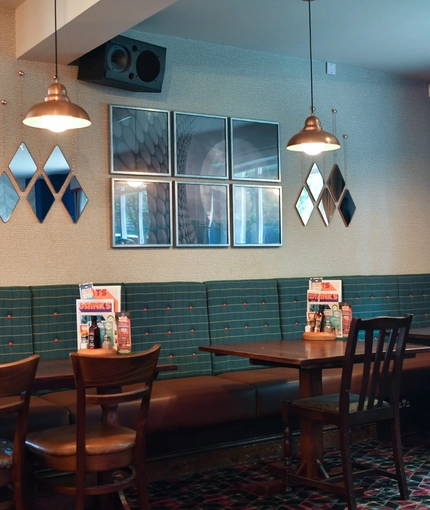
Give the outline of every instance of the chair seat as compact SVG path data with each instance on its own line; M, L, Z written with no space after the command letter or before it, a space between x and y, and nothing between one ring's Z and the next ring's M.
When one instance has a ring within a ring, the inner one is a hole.
M102 422L92 422L86 424L86 455L103 455L112 453L116 453L134 448L135 444L136 431L125 427L113 425ZM61 457L76 455L76 425L70 425L61 427L55 429L55 435L48 429L38 432L34 432L27 435L26 443L29 451L38 454Z
M297 408L302 408L317 411L337 413L339 412L339 394L331 394L327 395L298 399L291 404ZM350 394L350 399L349 412L353 413L358 411L359 395L354 394ZM384 401L381 407L391 408L390 404ZM364 409L368 409L368 398L365 399Z

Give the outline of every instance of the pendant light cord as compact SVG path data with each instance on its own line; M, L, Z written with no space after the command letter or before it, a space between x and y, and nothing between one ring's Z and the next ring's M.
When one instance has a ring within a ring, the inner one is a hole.
M309 44L310 66L310 82L311 104L311 114L313 114L315 109L314 105L313 90L313 66L312 61L313 63L312 46L312 33L311 10L311 1L313 0L308 0L308 12L309 34Z
M54 22L55 30L54 34L55 48L55 74L54 79L58 81L58 60L57 56L58 52L57 31L57 0L54 0Z

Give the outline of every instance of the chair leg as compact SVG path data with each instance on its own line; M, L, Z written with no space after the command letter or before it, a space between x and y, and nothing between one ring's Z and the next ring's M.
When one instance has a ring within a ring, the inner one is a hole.
M354 485L354 481L350 445L350 433L349 428L342 424L339 427L339 440L341 453L343 477L344 482L345 494L348 510L356 510L356 501Z
M292 430L290 420L290 415L289 410L291 402L284 402L282 408L282 414L283 422L285 426L284 433L284 441L283 445L284 453L284 474L283 479L285 492L289 492L291 489L289 485L289 474L291 469L292 461Z
M397 477L399 488L400 496L402 500L409 500L409 491L408 491L403 457L400 430L400 422L399 415L400 414L396 413L393 421L391 427L391 433L393 448L393 453L396 470Z
M145 459L143 455L138 455L135 460L136 478L136 485L139 501L139 510L150 510L148 495L147 482L147 477L146 464Z

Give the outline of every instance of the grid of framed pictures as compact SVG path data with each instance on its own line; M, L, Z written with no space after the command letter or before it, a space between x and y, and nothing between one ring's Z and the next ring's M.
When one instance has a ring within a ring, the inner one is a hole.
M170 139L171 124L169 111L110 105L111 174L128 174L112 180L112 247L232 247L282 246L282 191L280 183L279 123L182 112L172 112L173 143ZM171 163L171 152L173 156L173 170Z

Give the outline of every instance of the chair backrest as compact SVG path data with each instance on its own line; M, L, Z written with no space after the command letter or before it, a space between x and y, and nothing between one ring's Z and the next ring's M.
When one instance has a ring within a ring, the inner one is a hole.
M85 412L86 404L100 404L105 411L114 409L120 403L144 398L147 407L148 407L160 349L160 345L156 344L149 350L129 355L106 356L103 352L100 356L81 354L75 352L70 354L77 392L77 423L81 419L85 419ZM117 416L105 413L103 417L105 421L117 422ZM130 391L123 391L122 387L137 384L137 388ZM97 394L86 392L91 388L97 388Z
M39 360L39 355L34 355L18 361L2 364L0 366L0 417L10 414L16 414L17 418L14 437L13 463L23 466L25 457L25 442L27 427L31 388L36 372Z
M391 405L398 406L399 397L401 373L408 334L413 316L409 315L402 317L377 317L369 319L354 318L352 321L346 347L341 383L340 398L340 407L343 399L343 410L347 412L354 365L356 370L361 367L361 379L357 411L365 409L379 408L383 406L385 401L389 401ZM357 364L356 354L364 354L364 359ZM359 339L364 333L364 340Z

